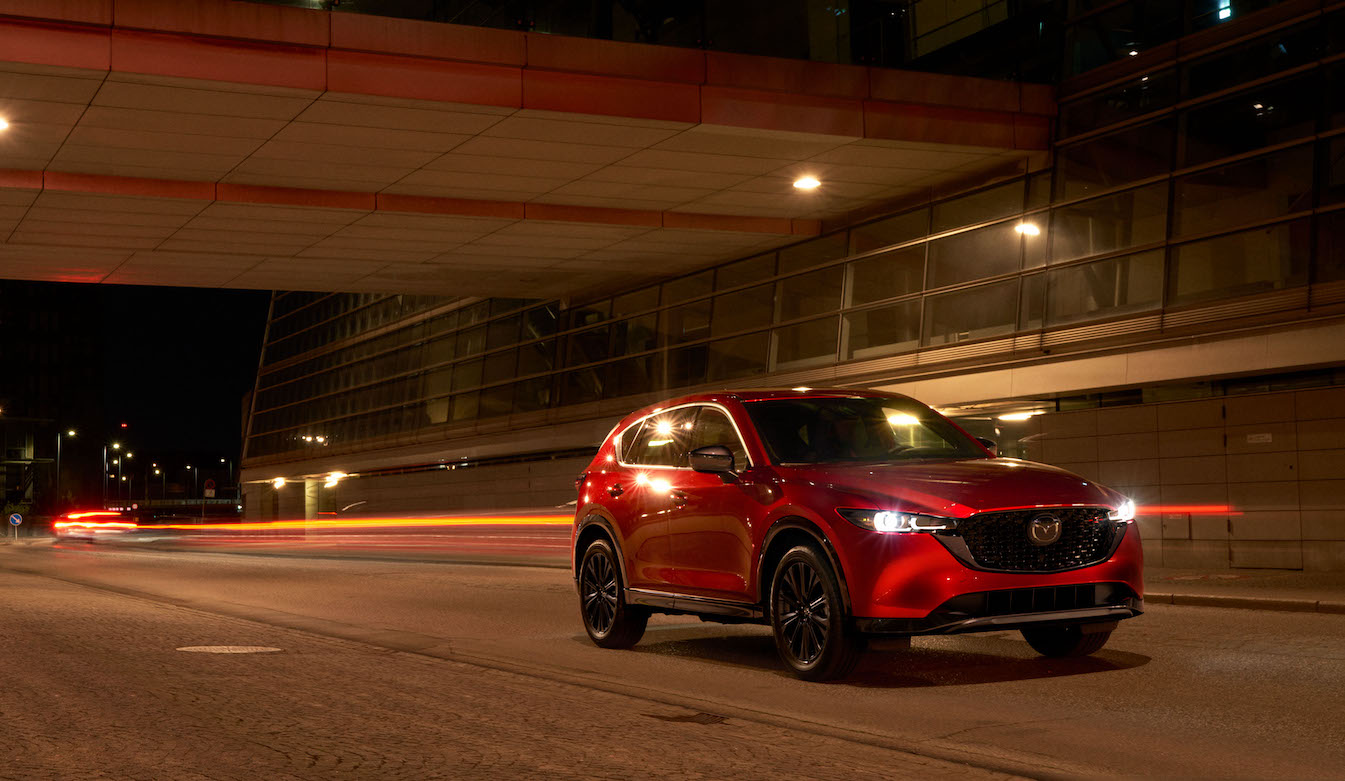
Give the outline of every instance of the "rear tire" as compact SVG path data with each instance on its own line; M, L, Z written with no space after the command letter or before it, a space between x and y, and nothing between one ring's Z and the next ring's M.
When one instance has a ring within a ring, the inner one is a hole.
M839 583L829 562L816 548L804 545L789 550L780 561L772 578L771 595L771 622L778 653L791 671L804 680L821 681L845 677L855 668L864 645L862 637L855 631L845 610Z
M1043 656L1056 658L1088 656L1102 649L1111 635L1111 631L1084 633L1079 625L1067 626L1045 627L1020 630L1031 647Z
M604 539L595 539L585 550L579 569L579 590L581 614L586 631L593 642L603 648L629 648L639 641L646 629L649 612L642 608L626 605L624 601L620 564L610 543Z

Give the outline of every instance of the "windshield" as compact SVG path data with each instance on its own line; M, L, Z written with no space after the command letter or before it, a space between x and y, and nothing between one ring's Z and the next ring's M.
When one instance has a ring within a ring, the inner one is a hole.
M773 461L778 464L850 462L943 458L984 458L987 453L965 434L923 404L905 398L857 397L853 398L820 398L776 399L746 402L745 407Z

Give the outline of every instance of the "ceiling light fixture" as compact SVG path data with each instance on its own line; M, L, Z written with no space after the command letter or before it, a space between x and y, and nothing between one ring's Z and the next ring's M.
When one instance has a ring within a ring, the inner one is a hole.
M820 186L820 181L816 178L812 176L803 176L793 182L793 186L797 189L806 190L813 190Z
M1039 227L1032 223L1024 222L1015 225L1015 231L1024 236L1038 236L1041 232Z
M0 131L8 129L10 125L6 119L0 118Z

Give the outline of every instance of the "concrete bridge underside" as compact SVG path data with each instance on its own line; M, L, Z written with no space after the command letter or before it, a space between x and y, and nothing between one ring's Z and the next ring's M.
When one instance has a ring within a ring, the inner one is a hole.
M183 3L166 0L0 0L0 117L10 124L0 137L0 278L104 283L542 297L666 276L804 239L831 222L1019 167L1048 147L1053 100L1047 87L448 25L221 0ZM803 174L823 183L810 193L791 186Z

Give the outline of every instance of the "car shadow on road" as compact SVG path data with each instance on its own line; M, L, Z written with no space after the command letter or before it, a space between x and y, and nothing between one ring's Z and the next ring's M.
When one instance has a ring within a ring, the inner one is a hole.
M997 638L951 641L967 648L949 648L947 639L939 639L940 647L928 647L919 640L908 650L868 650L851 676L832 685L872 688L908 688L971 685L1103 673L1140 667L1148 663L1151 657L1119 650L1103 650L1089 657L1053 659L1036 656L1024 642ZM769 635L720 635L709 637L690 637L652 642L647 639L632 650L637 652L697 659L723 666L757 669L791 677L782 667L772 639Z

